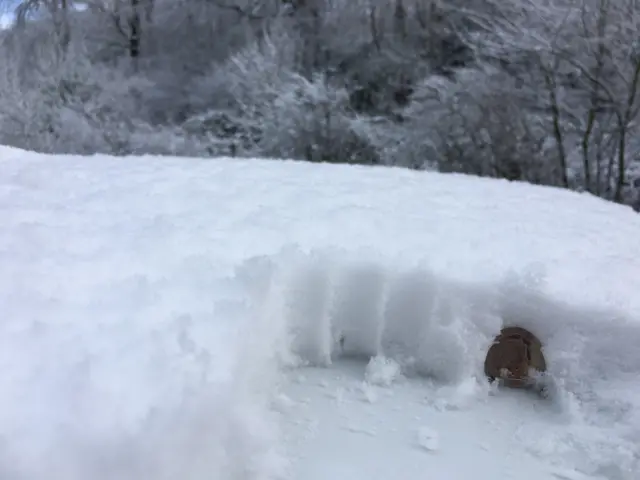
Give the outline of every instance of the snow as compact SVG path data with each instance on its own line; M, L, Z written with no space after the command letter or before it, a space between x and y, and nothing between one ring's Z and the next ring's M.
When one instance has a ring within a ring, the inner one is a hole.
M0 147L0 392L0 477L4 480L254 479L397 478L442 478L599 479L632 480L640 469L640 328L640 217L629 209L582 194L512 182L400 170L264 160L48 156ZM549 399L488 387L481 372L485 351L502 326L514 323L530 329L543 341L553 391Z
M401 365L397 362L395 360L386 358L380 355L376 355L370 359L365 372L365 378L368 383L374 385L389 386L396 380L401 373Z

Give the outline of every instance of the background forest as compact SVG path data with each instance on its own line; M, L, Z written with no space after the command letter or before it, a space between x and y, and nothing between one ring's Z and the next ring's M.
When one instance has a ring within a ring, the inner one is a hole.
M311 161L400 166L526 181L584 191L640 209L640 0L30 0L1 3L14 21L0 32L0 143L50 153L171 154L200 157L225 156L291 158Z

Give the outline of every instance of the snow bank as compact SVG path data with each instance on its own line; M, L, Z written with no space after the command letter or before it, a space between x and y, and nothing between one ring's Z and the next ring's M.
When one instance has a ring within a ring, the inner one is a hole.
M175 478L235 480L279 478L286 469L269 403L279 378L275 366L310 362L327 366L339 354L367 357L383 353L409 373L431 376L444 385L465 385L476 375L487 344L503 323L518 323L533 330L544 341L551 374L588 408L600 409L603 421L626 408L638 371L640 243L640 218L630 210L567 191L462 176L258 160L45 156L0 147L0 391L0 477L6 480ZM614 401L607 392L626 405L607 410Z

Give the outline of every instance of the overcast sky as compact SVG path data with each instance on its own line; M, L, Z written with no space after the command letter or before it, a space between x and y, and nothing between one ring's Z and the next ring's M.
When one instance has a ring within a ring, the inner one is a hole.
M0 0L0 28L4 28L11 23L13 17L13 13L12 13L16 3L14 0Z

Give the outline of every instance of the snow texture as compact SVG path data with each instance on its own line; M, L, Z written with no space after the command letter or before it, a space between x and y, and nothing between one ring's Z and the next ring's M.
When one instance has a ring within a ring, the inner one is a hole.
M385 386L389 386L397 379L401 372L401 366L394 360L379 356L375 356L368 362L365 374L366 381L371 384Z
M390 169L324 165L264 160L45 156L2 147L0 151L0 367L0 478L8 480L119 480L339 478L392 478L406 459L450 479L498 463L507 469L530 465L531 478L600 478L630 480L640 469L640 295L640 217L629 209L583 194L504 181ZM481 374L484 355L495 334L505 325L519 325L531 330L543 341L552 393L546 406L489 388ZM406 447L382 462L395 434L391 424L408 426ZM375 471L358 460L356 433L378 463ZM461 452L450 446L455 431L470 442ZM362 418L364 403L389 429ZM494 415L503 426L498 433L483 430ZM335 405L342 405L340 429L327 426L338 416ZM502 458L517 442L519 454ZM412 458L412 444L427 460ZM353 458L336 448L355 447ZM355 374L350 361L363 366ZM412 420L420 410L426 418Z

